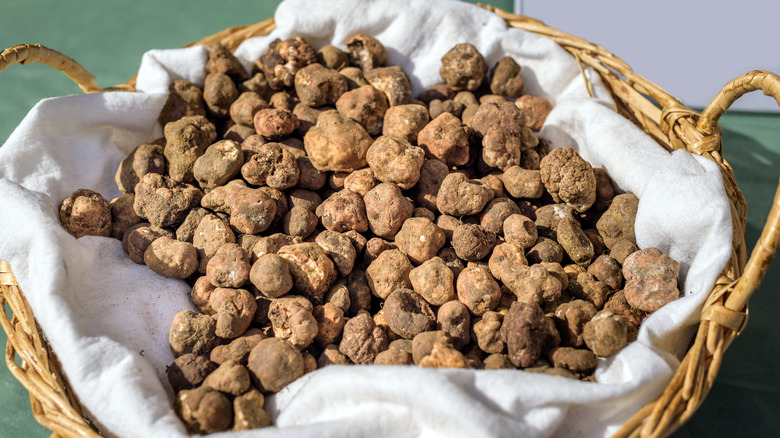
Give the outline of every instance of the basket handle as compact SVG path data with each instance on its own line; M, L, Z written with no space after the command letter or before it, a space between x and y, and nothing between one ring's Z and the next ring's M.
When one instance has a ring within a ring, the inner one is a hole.
M86 71L82 66L72 59L52 49L36 44L19 44L0 52L0 72L12 64L19 63L24 65L30 62L36 62L48 65L63 72L69 77L86 93L91 93L103 91L97 84L93 75Z
M724 304L726 308L736 311L741 310L747 302L752 293L759 287L761 281L770 267L780 245L780 187L779 185L773 203L764 228L746 265L742 275ZM706 138L715 135L719 136L718 120L737 99L747 93L757 90L762 90L765 94L774 98L780 106L780 76L764 71L751 71L727 83L724 87L707 106L702 113L697 124L697 128Z

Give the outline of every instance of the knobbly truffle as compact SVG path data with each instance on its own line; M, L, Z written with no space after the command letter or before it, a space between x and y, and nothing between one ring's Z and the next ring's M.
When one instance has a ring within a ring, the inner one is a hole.
M456 216L471 215L479 213L494 196L493 191L483 183L475 180L471 180L465 175L461 173L449 173L442 181L436 199L436 205L441 213Z
M166 142L163 153L168 163L168 174L173 180L183 182L193 182L192 170L195 160L203 154L209 145L213 144L216 139L216 127L204 116L189 116L166 124L164 128L164 134Z
M268 338L260 342L250 353L247 367L254 375L263 391L277 392L290 383L303 375L304 371L304 360L300 351L287 341L274 338Z
M253 118L254 127L257 133L266 139L272 141L277 141L283 139L293 133L299 126L299 121L291 111L286 109L270 108L265 108L256 112Z
M416 104L408 104L404 105L396 105L387 109L384 116L382 130L382 135L404 139L411 143L417 143L419 134L424 127L429 123L430 119L428 111L425 106Z
M356 34L348 39L345 46L345 51L349 57L350 64L365 70L369 70L375 68L385 66L388 61L388 56L385 47L376 39L368 35L362 34Z
M229 111L231 104L239 97L239 92L234 80L224 73L214 72L206 75L204 80L203 97L206 104L207 113L214 118L223 119L229 117Z
M426 218L418 217L413 217L406 220L401 227L395 237L396 244L401 251L408 256L413 263L419 264L435 256L445 243L445 236L443 231L435 224Z
M333 105L348 89L347 79L336 71L330 69L318 63L313 63L301 69L296 75L294 80L296 92L301 101L301 103L310 107L320 107L326 105Z
M629 193L625 193L614 197L609 207L597 222L596 227L604 240L604 244L610 249L619 241L625 239L632 243L636 244L636 240L634 228L639 201L635 194Z
M198 205L204 195L199 189L189 184L182 183L156 173L147 173L136 186L135 190L134 209L139 216L148 220L153 226L164 227L176 225L182 222L190 209Z
M413 287L409 276L413 267L406 255L399 250L394 249L381 252L377 257L368 267L365 272L365 277L371 293L380 298L385 299L396 289Z
M201 199L201 206L230 215L230 225L240 233L249 234L254 234L264 231L269 227L277 212L277 204L264 190L249 188L242 180L234 180L226 185L215 188Z
M304 137L304 146L313 166L321 171L350 172L363 168L367 165L366 154L373 141L362 125L335 110L329 110L320 114L317 120L317 124L308 131Z
M490 273L488 269L481 267L466 267L458 276L456 283L456 288L458 300L469 308L472 314L480 316L486 312L493 309L497 306L501 296L501 289L499 285Z
M546 118L553 108L551 103L546 99L540 96L524 95L515 100L515 105L522 110L526 117L528 127L535 131L539 131L544 124Z
M120 164L115 175L115 182L121 193L135 193L135 187L144 175L148 173L155 173L167 175L167 163L163 152L164 150L163 146L156 144L142 144L135 148Z
M261 146L258 150L241 168L241 174L248 183L259 186L263 185L267 185L272 188L282 190L295 186L298 181L300 173L296 159L292 154L279 143L268 142Z
M501 180L506 190L513 198L539 199L543 194L544 188L539 170L533 170L525 169L516 165L507 168L501 176Z
M362 125L370 135L377 135L381 134L385 113L388 108L388 103L385 94L370 85L366 85L351 91L348 91L342 94L335 103L337 110L343 114L351 118Z
M193 176L202 189L211 189L225 184L236 176L239 172L244 162L244 157L239 143L231 140L223 140L210 145L201 156L196 159L193 165Z
M387 349L389 341L385 332L382 328L377 326L369 313L361 310L356 316L348 320L344 326L342 339L339 345L339 351L346 355L353 362L357 364L368 364L373 363L378 353Z
M501 57L493 68L490 73L491 80L490 85L491 92L497 95L504 95L513 98L518 98L523 94L524 82L520 74L521 68L513 58L509 57Z
M168 123L189 116L206 115L205 104L203 97L203 90L195 84L183 79L178 79L173 81L169 87L169 94L165 104L158 118L160 125L164 126Z
M493 249L496 243L496 234L486 229L480 225L472 224L463 224L454 229L451 241L458 257L466 261L475 261L485 258Z
M319 205L316 209L316 213L325 228L332 231L343 232L350 230L354 230L358 232L365 232L368 228L368 219L366 216L366 207L362 198L357 194L348 190L341 190L334 193Z
M501 326L501 337L507 345L508 357L515 366L524 368L532 366L539 358L546 347L556 347L559 341L559 335L551 319L547 317L537 303L533 302L528 303L518 302L512 304Z
M98 193L87 189L79 189L72 194L60 203L59 213L60 221L68 232L75 237L78 238L89 235L96 236L110 236L112 228L111 211L108 201Z
M269 87L275 90L293 86L295 77L299 70L308 65L317 62L317 54L313 47L299 37L284 40L276 39L270 45L266 53L261 56L255 64L265 75L265 78Z
M560 147L552 150L541 160L540 169L542 181L555 202L562 202L580 212L588 210L596 200L596 179L591 165L580 156L574 149L567 147Z
M474 324L473 328L479 348L483 351L490 354L500 353L504 352L505 344L501 338L500 331L503 320L502 314L492 311L487 311L482 315L481 319Z
M317 322L318 330L315 340L320 346L324 346L335 343L339 338L345 325L344 311L335 305L327 302L325 304L314 307L312 314Z
M462 43L456 45L445 54L442 58L442 66L440 70L440 74L443 80L454 90L466 90L473 91L477 90L482 83L487 69L487 65L484 58L472 44L466 43Z
M438 310L437 315L437 328L447 333L451 338L454 347L460 349L464 347L469 343L470 339L471 318L469 310L464 304L457 300L451 300L441 305Z
M413 187L420 178L420 170L424 161L424 152L421 148L412 145L404 139L385 136L381 136L374 141L367 151L366 158L368 164L372 170L376 179L383 182L391 182L396 184L403 190Z
M175 392L187 389L191 389L200 385L206 377L216 369L216 365L210 361L207 357L188 353L177 357L171 365L166 368L166 372L168 380Z
M329 230L325 230L318 234L315 241L332 259L339 272L343 276L348 275L353 269L357 253L349 238L344 234Z
M628 256L623 265L623 273L626 281L624 289L626 299L630 305L640 310L653 313L664 305L677 299L680 293L677 287L677 276L680 264L656 248L647 248L635 252Z
M257 309L257 304L252 294L243 289L221 288L216 288L211 294L209 298L209 304L215 313L216 326L215 331L216 335L222 338L232 339L242 335L246 332L254 316Z
M364 77L372 86L384 93L390 106L410 104L413 102L411 84L405 71L401 68L397 66L391 67L378 67L364 72Z
M438 306L455 299L454 280L454 275L452 271L440 257L433 257L420 265L409 272L409 278L412 288L426 300L430 304L434 306Z
M426 158L435 158L442 161L451 166L461 166L467 164L469 160L469 144L470 132L462 122L455 116L448 111L437 116L433 120L420 130L416 140L419 145L425 152Z
M293 281L290 272L289 266L285 259L274 253L266 253L258 257L256 262L252 265L250 273L250 279L253 285L263 294L270 298L276 298L285 294L291 290L293 286Z
M584 326L582 332L582 337L590 350L600 357L608 357L612 356L624 348L628 341L628 323L620 314L611 309L606 309L599 312L588 322Z
M500 104L489 102L481 103L471 121L471 125L482 137L482 158L487 165L504 170L510 167L521 163L522 153L538 145L539 140L526 125L525 114L511 102L504 102Z
M198 314L190 310L186 310L178 313L175 315L170 327L169 340L171 351L174 357L178 357L188 353L196 355L203 355L210 351L216 339L216 321L208 316Z
M411 201L404 197L400 189L396 184L389 182L384 182L369 190L363 198L365 205L367 218L369 226L372 232L379 237L391 239L394 237L406 220L412 216L414 207Z
M313 307L310 301L303 297L287 295L273 300L270 305L268 316L273 326L275 337L287 341L300 350L310 345L318 333L318 325L317 321L313 315Z
M153 271L165 277L183 279L188 277L194 273L198 267L198 255L194 246L190 243L186 242L182 242L167 236L162 236L153 241L148 247L144 253L144 263Z
M285 246L279 249L278 255L287 260L295 289L310 297L322 297L337 277L337 272L334 264L325 251L315 243L305 242L298 244Z
M436 317L430 307L420 295L410 289L400 288L391 293L385 301L384 310L388 324L393 332L407 339L412 339L419 333L430 330L435 326Z
M207 263L206 272L206 276L213 285L217 287L238 288L244 285L249 280L251 267L249 257L245 250L235 243L226 243L220 247Z
M437 196L443 181L449 173L448 165L438 160L433 159L424 161L420 169L420 177L416 186L412 189L414 201L420 206L435 212L439 211L437 207Z

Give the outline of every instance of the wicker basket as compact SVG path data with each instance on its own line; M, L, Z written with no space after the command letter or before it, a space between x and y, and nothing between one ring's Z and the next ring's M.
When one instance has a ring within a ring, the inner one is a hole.
M509 25L552 39L575 57L581 67L586 64L596 71L610 91L620 114L642 129L667 150L683 149L710 159L720 167L731 208L733 235L732 254L703 307L698 331L688 351L666 389L658 398L638 411L617 433L617 437L653 437L669 435L690 418L702 402L713 384L725 350L745 326L747 316L747 302L768 269L780 243L780 189L776 195L764 229L751 257L747 259L745 242L746 206L730 166L721 155L721 131L717 121L733 102L748 91L760 90L780 101L780 77L768 72L752 71L728 83L701 114L684 106L678 99L636 73L624 62L600 46L555 29L528 17L510 14L496 8L483 6L504 19ZM79 402L70 389L8 265L0 260L0 306L8 304L13 314L9 320L4 311L0 322L8 337L5 358L9 370L30 393L31 407L37 421L54 432L53 436L99 436L99 431L83 416ZM103 90L95 82L94 77L71 59L53 50L37 45L22 44L0 52L0 72L13 63L42 62L64 72L87 93L114 90L135 90L135 80ZM232 27L187 46L219 42L233 50L245 39L267 34L276 27L272 18L253 25ZM591 86L586 78L585 84L590 92ZM21 367L15 362L21 358Z

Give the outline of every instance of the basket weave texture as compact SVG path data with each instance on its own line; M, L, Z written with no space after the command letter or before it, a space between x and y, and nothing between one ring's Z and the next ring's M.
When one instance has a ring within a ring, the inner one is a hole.
M732 214L732 254L704 304L697 333L691 346L666 389L658 398L641 409L617 432L616 437L653 437L669 435L692 416L714 383L724 352L744 327L747 319L747 302L768 269L780 242L780 190L776 195L765 228L748 261L744 242L747 208L737 185L733 171L722 155L721 133L717 121L733 102L748 91L760 90L780 101L780 76L760 71L750 72L728 83L701 114L684 106L679 100L635 72L623 61L600 46L553 28L529 17L514 15L492 7L486 7L512 26L552 39L572 55L580 64L594 69L608 88L617 105L618 112L648 134L667 150L683 149L711 160L720 167ZM9 266L0 260L0 306L8 305L13 315L3 312L0 322L8 337L5 360L10 371L30 393L31 407L37 421L54 432L53 436L99 436L99 432L83 415L79 403L61 374L59 367ZM114 90L135 91L135 80L103 90L95 82L95 78L73 60L53 50L37 45L22 44L0 52L0 71L15 63L40 62L63 71L87 93ZM276 26L272 18L253 25L233 27L188 45L220 43L233 50L247 38L269 34ZM586 87L590 90L590 83L584 78Z

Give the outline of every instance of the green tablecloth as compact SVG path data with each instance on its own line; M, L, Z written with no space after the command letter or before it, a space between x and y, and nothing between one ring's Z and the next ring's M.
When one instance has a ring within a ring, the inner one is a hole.
M39 43L56 49L74 58L96 77L99 85L105 87L125 82L136 72L143 52L152 48L175 48L234 25L254 23L271 16L278 1L258 1L250 7L247 2L194 0L115 2L36 0L5 0L0 7L0 49L20 43ZM773 266L750 302L750 320L745 331L728 350L717 380L705 403L690 421L673 436L678 437L728 436L733 437L773 436L780 428L780 350L776 347L780 334L780 321L773 312L780 307L780 297L774 292L780 285L780 267ZM722 120L725 157L735 169L739 185L749 204L747 239L751 250L765 222L778 180L780 162L780 114L729 113ZM4 141L32 106L43 98L81 92L68 78L43 65L11 66L0 75L0 144ZM51 433L38 424L31 414L27 392L13 377L5 366L0 366L0 437L24 437L47 436ZM509 11L512 7L512 0L487 2ZM0 330L0 346L6 346L6 335Z

